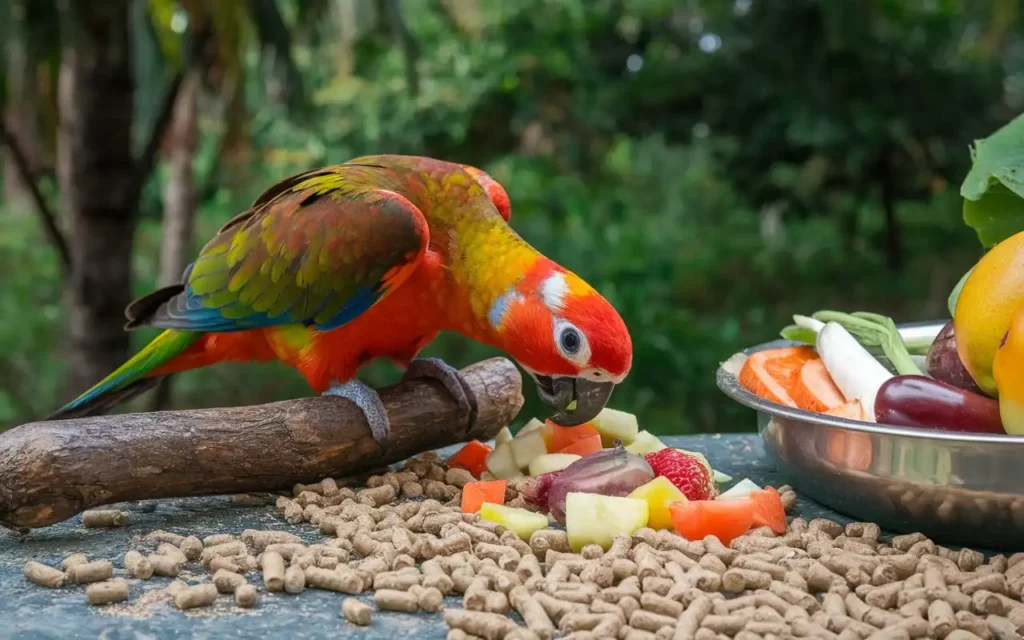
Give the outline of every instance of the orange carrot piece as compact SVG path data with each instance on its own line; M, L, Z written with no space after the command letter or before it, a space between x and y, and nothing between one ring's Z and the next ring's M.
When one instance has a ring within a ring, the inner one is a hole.
M844 404L846 400L830 376L821 358L815 358L806 362L802 365L791 393L791 397L799 408L816 412L823 412Z
M466 469L476 477L479 478L482 473L487 470L486 463L488 456L493 451L491 447L477 440L473 440L465 445L457 452L450 457L447 462L449 468L453 467Z
M751 527L754 520L755 505L754 500L747 498L728 500L683 501L672 503L669 508L674 528L682 536L690 540L701 540L708 535L715 535L726 546L735 538L747 532Z
M829 415L856 420L865 420L865 413L863 407L859 400L854 400L842 404L824 411L822 413Z
M463 488L461 508L463 513L477 513L484 502L500 505L504 504L507 480L469 482Z
M787 529L787 524L785 510L779 494L774 488L769 487L763 490L753 492L748 496L754 502L754 509L752 527L768 526L776 535L783 535Z
M739 382L752 393L771 401L793 407L797 406L791 394L797 382L801 369L806 362L817 357L810 346L800 346L798 347L785 347L757 352L748 357L740 371Z
M583 457L602 450L602 444L600 435L596 433L592 435L575 441L573 443L557 451L557 453L574 454Z
M592 426L586 423L581 425L570 427L561 426L547 420L545 424L542 428L542 434L549 452L560 452L565 448L580 440L586 439L595 435L599 437L599 432Z

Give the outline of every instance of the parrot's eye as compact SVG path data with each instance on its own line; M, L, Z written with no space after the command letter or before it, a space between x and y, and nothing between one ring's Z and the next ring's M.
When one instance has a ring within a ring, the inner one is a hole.
M571 328L566 328L561 335L561 342L562 350L569 354L574 355L579 352L582 342L579 332Z
M564 320L556 321L555 332L555 339L558 349L565 358L577 364L584 364L589 361L590 355L590 350L585 337L579 329Z

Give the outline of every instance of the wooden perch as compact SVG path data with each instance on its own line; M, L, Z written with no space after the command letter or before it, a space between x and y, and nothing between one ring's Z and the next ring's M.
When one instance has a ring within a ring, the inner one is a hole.
M460 371L476 395L476 419L466 430L467 417L439 381L413 380L379 390L391 423L391 433L383 448L374 441L362 413L350 401L336 397L314 397L246 407L116 415L26 424L0 434L0 523L14 527L44 527L67 519L84 510L106 504L135 500L279 490L298 483L357 474L432 449L472 439L489 439L516 416L523 403L519 370L505 358L494 358L470 366Z

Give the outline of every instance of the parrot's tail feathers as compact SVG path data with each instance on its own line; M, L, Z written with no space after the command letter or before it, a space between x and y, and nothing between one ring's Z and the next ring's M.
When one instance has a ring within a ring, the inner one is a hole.
M201 337L201 333L172 330L165 330L125 363L90 389L54 413L49 419L77 417L99 413L142 392L154 385L159 376L148 375L178 356Z
M96 396L90 400L80 403L71 408L70 404L43 419L48 421L72 419L104 414L109 410L155 387L165 376L157 377L145 378L137 380L123 387Z
M125 310L127 321L124 328L127 330L137 328L148 323L153 316L162 305L184 291L184 286L179 284L165 287L150 293L130 303Z

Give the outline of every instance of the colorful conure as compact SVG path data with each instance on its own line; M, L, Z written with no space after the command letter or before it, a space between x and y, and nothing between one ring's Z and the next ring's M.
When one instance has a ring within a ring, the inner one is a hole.
M53 415L54 419L96 414L153 385L162 376L221 362L279 360L295 368L316 392L347 397L362 409L378 442L389 433L386 412L375 391L354 378L360 366L383 356L407 367L404 378L437 378L470 415L476 402L458 371L437 359L416 359L417 353L443 330L451 330L504 351L535 379L541 399L554 410L554 422L569 426L588 422L604 407L614 387L629 373L632 357L631 339L624 322L609 302L582 279L532 248L509 226L510 204L506 191L486 173L473 167L422 157L384 155L361 158L294 176L273 186L214 235L183 275L183 283L157 290L128 305L126 329L149 325L166 329L125 364Z

